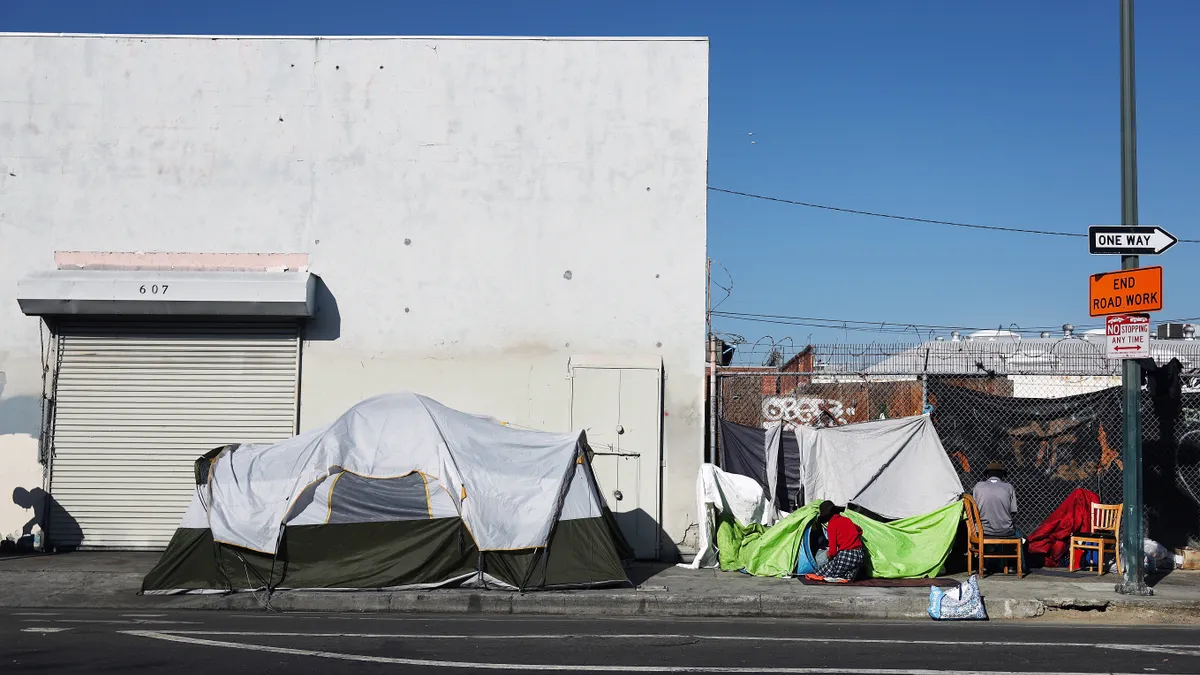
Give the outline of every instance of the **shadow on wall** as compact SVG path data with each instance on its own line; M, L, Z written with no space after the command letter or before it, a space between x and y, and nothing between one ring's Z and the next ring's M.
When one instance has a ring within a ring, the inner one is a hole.
M659 559L668 562L677 562L680 558L680 552L677 545L654 518L643 509L639 508L631 511L612 513L621 532L628 543L637 553L641 553L641 549L652 549L655 535L657 534L660 550ZM638 554L637 559L641 561L654 560ZM639 542L647 543L639 547Z
M82 531L77 521L50 495L41 488L28 489L20 487L13 490L12 499L14 504L23 509L32 509L34 516L21 526L20 535L16 543L17 550L34 550L33 529L35 525L43 532L47 531L49 521L53 521L54 552L66 552L78 548L83 538Z
M36 438L40 438L41 414L41 403L39 397L31 396L16 396L5 399L0 397L0 431L0 435L15 434L26 434ZM6 373L0 372L0 396L2 397L7 384Z
M314 292L315 316L306 323L305 330L305 339L313 341L331 341L336 340L340 337L341 319L337 301L323 279L318 275Z

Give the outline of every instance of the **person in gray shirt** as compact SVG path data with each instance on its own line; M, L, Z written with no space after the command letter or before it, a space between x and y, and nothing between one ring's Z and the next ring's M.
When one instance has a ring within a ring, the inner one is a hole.
M975 485L972 495L979 508L983 531L986 537L1003 538L1021 537L1014 526L1014 518L1018 510L1017 500L1014 487L1005 480L1007 473L1004 466L999 462L992 462L988 466L984 479Z

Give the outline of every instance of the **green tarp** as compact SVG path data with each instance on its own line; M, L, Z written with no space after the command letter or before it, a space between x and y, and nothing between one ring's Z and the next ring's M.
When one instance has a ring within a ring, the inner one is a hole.
M962 502L958 501L933 512L887 523L880 522L858 513L847 510L844 514L862 528L864 545L867 550L867 573L872 578L917 578L938 576L948 556L962 518ZM743 570L755 576L787 576L794 573L805 528L817 515L817 504L813 503L803 507L769 528L758 525L743 526L731 517L723 515L718 522L717 541L721 569L726 570Z
M844 514L862 529L864 545L867 550L867 568L873 578L911 578L934 577L941 573L952 546L963 516L963 502L957 501L936 511L887 523L876 521L862 514L848 511Z
M794 572L805 526L817 516L818 504L810 504L798 509L768 529L759 525L743 526L734 519L723 514L718 524L717 541L720 564L723 570L736 570L745 569L748 573L758 576L786 576Z

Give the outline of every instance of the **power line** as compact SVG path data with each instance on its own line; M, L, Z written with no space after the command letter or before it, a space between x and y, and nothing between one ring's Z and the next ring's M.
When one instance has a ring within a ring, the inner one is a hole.
M976 326L909 323L902 323L887 321L872 321L770 314L761 314L725 311L714 311L714 315L726 318L810 326L827 327L840 329L903 333L918 330L982 330L995 329L996 326L985 328ZM1024 328L1014 327L1009 327L1016 332L1035 332L1059 327L1049 327L1037 326Z
M919 338L923 327L910 325L889 324L885 322L879 322L872 324L853 324L834 320L824 321L810 321L752 316L745 316L717 311L712 313L715 317L778 325L793 326L876 333L901 334L916 331Z
M844 213L897 220L991 231L1065 237L1081 237L1086 238L1088 234L1078 233L985 225L891 214L813 203L708 186L709 191L766 201ZM1200 243L1198 239L1178 239L1179 243Z

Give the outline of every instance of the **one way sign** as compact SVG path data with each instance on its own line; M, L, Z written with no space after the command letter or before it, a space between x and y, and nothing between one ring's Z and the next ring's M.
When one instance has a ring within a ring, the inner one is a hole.
M1161 228L1156 226L1135 227L1115 226L1090 226L1089 231L1089 250L1091 254L1144 255L1161 254L1178 242L1177 238Z

